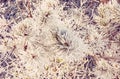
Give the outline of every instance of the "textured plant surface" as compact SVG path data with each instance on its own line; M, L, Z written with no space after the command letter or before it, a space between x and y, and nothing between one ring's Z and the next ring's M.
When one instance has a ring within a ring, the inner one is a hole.
M0 0L0 79L119 79L120 77L120 7L119 0Z

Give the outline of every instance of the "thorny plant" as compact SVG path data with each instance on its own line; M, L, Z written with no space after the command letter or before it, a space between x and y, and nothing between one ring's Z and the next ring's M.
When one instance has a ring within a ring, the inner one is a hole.
M6 20L9 24L12 23L16 24L21 21L25 19L26 18L32 18L32 12L35 8L34 2L35 4L36 2L32 0L27 1L29 0L0 0L0 6L1 4L0 9L0 17L6 19ZM35 0L37 1L39 0Z
M98 15L97 10L98 5L99 7L100 1L98 0L60 0L60 3L63 4L64 4L63 10L66 11L68 11L68 13L71 8L75 8L81 11L80 15L82 12L83 14L88 16L91 21L93 19L93 15ZM81 14L81 16L82 16L82 15Z
M95 60L94 56L88 55L86 58L86 60L83 64L78 66L78 62L77 65L73 65L71 66L70 67L71 63L67 66L69 70L69 66L71 71L72 71L73 68L73 72L69 72L65 72L64 76L65 75L65 76L59 79L92 79L88 76L92 76L92 77L96 75L92 74L89 74L91 70L91 73L95 67L97 70L96 60L95 62L96 58ZM56 47L58 48L56 49L62 50L67 52L71 52L69 51L76 49L78 41L77 43L77 40L74 40L74 36L73 38L74 34L72 37L72 33L69 32L69 30L63 29L58 29L54 32L52 32L53 35L56 41L55 46ZM89 16L89 14L91 19L93 15L94 14L91 14L91 11L88 9L91 9L92 5L92 2L88 3L90 2L86 3L89 0L82 0L80 1L85 1L85 4L84 2L80 4L82 5L81 6L84 4L85 5L88 11L90 11L90 12L87 12L85 9L85 14ZM21 28L21 32L23 33L20 33L20 35L25 36L29 35L30 31L31 31L29 27L27 28L28 27L23 28L25 27ZM114 35L115 37L116 31L119 31L119 29L117 30L111 30L110 28L110 34L109 32L108 38L110 38L110 40L114 40L112 39L111 39ZM43 16L42 21L43 22L47 23L46 22L49 15L49 13L47 13ZM106 60L113 59L115 60L115 58L106 57L102 57L102 56L100 57ZM30 9L28 9L28 14L31 14L27 16L30 16L32 19L31 12L32 11L29 12ZM25 44L24 51L26 51L28 47ZM65 69L61 69L63 68L61 65L61 67L60 71L58 72L62 72L64 71L61 71ZM37 57L34 55L32 55L32 58L34 59ZM57 72L55 71L57 71L56 68L53 67L53 71ZM79 72L81 74L80 76L75 72ZM80 22L79 20L79 23L83 24L87 24L86 23ZM54 63L53 66L57 67L56 61L54 66ZM45 73L49 75L49 74L53 75L52 74L51 72L47 73ZM79 68L77 67L81 67L83 66L83 68L79 69L81 68L77 69ZM83 31L82 30L78 30L81 31L83 34ZM34 70L35 68L34 66L30 66L33 67ZM68 73L69 74L69 78L68 75L65 74ZM44 63L40 60L39 58L40 62ZM95 0L90 0L93 1L97 1ZM82 60L78 61L81 62L82 62ZM38 65L41 65L39 62ZM29 4L28 2L28 6L29 8ZM66 19L65 17L62 19ZM41 40L44 38L40 38ZM97 48L95 45L95 49ZM116 58L116 59L120 59L120 58ZM3 65L5 66L5 62ZM50 78L52 77L46 76ZM42 79L44 79L43 77L45 76L43 76ZM75 19L74 19L75 21L77 20ZM84 27L88 28L85 26L84 26ZM1 38L3 38L2 35ZM90 46L93 47L93 46L94 45ZM73 63L75 63L74 60ZM70 0L65 0L68 1ZM36 53L34 50L33 51ZM28 52L27 55L29 54ZM27 75L29 74L24 74ZM71 0L73 1L75 0ZM79 16L78 18L80 18ZM92 28L91 26L90 28ZM104 43L103 41L102 43ZM38 45L37 47L39 47ZM101 51L100 53L102 53ZM60 65L59 63L58 65ZM28 72L30 72L29 70ZM57 73L56 75L58 75ZM79 7L79 4L78 5ZM53 50L52 51L53 53ZM103 51L104 53L104 50ZM76 77L77 76L79 77Z
M96 62L94 56L88 55L86 58L87 61L84 65L85 69L92 71L93 71L93 70L96 66Z
M19 59L18 61L16 54L15 56L14 52L16 48L16 46L12 46L14 47L9 51L4 52L0 52L0 79L4 79L9 78L10 79L14 78L15 75L13 74L13 70L15 66L16 65L14 64L19 65L15 63L19 61ZM12 73L11 74L11 72L12 72Z
M50 65L46 67L45 68L45 69L47 73L47 74L46 73L42 74L41 75L42 79L44 76L42 75L46 75L48 74L48 76L44 78L47 78L49 76L51 78L55 78L53 77L59 78L60 75L61 77L61 79L84 79L95 78L96 76L95 74L90 71L94 71L93 70L96 66L96 62L94 56L90 55L86 56L85 58L87 61L88 62L84 61L80 60L82 61L73 61L66 64L67 63L63 60L59 58L56 58L52 60ZM63 72L58 72L61 71ZM52 74L49 74L50 73Z
M57 28L56 32L50 32L52 33L54 38L56 39L57 43L55 44L57 47L58 48L61 50L66 51L68 53L72 50L74 50L75 49L77 45L74 37L70 34L69 30L63 29L61 29Z
M120 32L120 24L114 23L111 25L112 26L108 28L107 38L111 41L113 41L117 43L120 43L120 36L119 38Z

